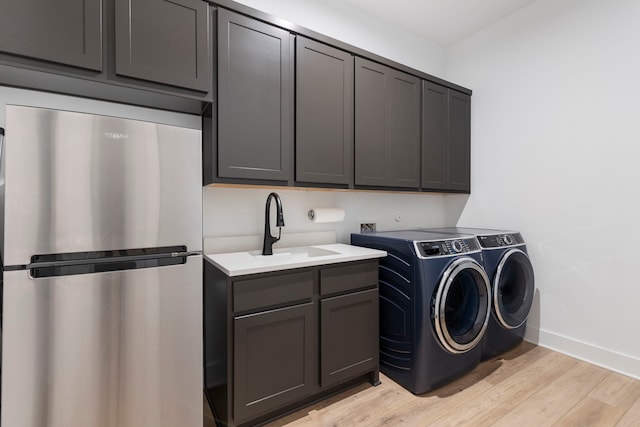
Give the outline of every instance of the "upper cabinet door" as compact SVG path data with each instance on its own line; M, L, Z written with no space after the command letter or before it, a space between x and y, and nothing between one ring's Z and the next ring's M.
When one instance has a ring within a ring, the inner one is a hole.
M388 96L387 101L387 127L386 131L387 143L393 148L388 153L387 165L388 169L388 185L395 187L418 188L420 184L420 118L421 80L413 76L391 69L387 79Z
M422 188L426 190L461 192L470 192L470 96L424 80L423 84L422 111Z
M296 40L296 181L301 182L337 184L351 184L353 177L353 56L347 52L298 36Z
M449 131L448 102L449 90L442 86L423 80L422 113L422 188L433 190L447 190L449 185Z
M102 71L102 0L62 0L52 1L32 0L0 1L0 51L84 68L98 71Z
M450 189L455 191L466 192L470 192L470 106L471 96L449 89L449 135L450 147L449 154L450 158L449 165Z
M361 58L356 58L355 67L355 184L359 185L410 188L418 188L420 183L420 80L413 76Z
M205 92L209 91L212 85L211 62L211 50L209 27L210 16L208 3L200 0L115 0L116 40L116 74Z
M291 35L286 31L219 8L218 17L218 177L288 181L290 172L289 158L293 134L293 65L291 47Z

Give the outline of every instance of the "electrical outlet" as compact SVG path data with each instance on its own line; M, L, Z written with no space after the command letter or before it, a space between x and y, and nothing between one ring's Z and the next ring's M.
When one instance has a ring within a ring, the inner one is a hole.
M376 223L370 223L361 223L360 226L360 233L371 233L376 232Z

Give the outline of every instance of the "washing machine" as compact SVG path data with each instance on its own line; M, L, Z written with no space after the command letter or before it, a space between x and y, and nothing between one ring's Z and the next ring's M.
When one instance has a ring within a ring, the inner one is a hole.
M471 370L480 362L482 354L481 343L487 324L490 311L490 283L482 264L481 249L476 236L453 236L449 234L410 230L357 234L351 234L351 244L387 251L388 255L379 261L380 359L380 368L383 373L413 393L420 394L445 384Z
M492 302L491 313L486 333L482 343L482 360L494 357L503 353L514 347L522 341L525 333L527 319L533 302L535 287L534 273L524 240L519 232L502 230L460 227L428 229L430 232L447 233L454 236L465 235L473 235L477 237L483 253L483 264L486 272L491 281L491 298Z

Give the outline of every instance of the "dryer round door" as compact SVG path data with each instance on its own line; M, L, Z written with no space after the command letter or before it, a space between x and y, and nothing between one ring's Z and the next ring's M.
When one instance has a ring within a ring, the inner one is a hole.
M483 268L473 258L464 257L456 260L449 265L438 284L433 307L436 334L443 347L451 353L464 353L474 348L480 341L487 326L491 305L489 280Z
M497 267L493 284L493 310L500 325L507 329L513 329L523 325L526 321L532 305L535 286L533 268L529 258L521 249L511 249L504 254Z

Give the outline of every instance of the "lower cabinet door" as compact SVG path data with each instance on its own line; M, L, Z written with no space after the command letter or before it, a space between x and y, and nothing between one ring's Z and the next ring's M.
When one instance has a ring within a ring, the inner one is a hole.
M378 364L379 335L378 330L378 289L372 289L364 291L328 298L321 300L321 386L326 387L365 373L376 368Z
M272 410L299 399L314 391L314 367L316 363L316 345L314 313L313 302L234 318L234 419L237 424L267 413Z

